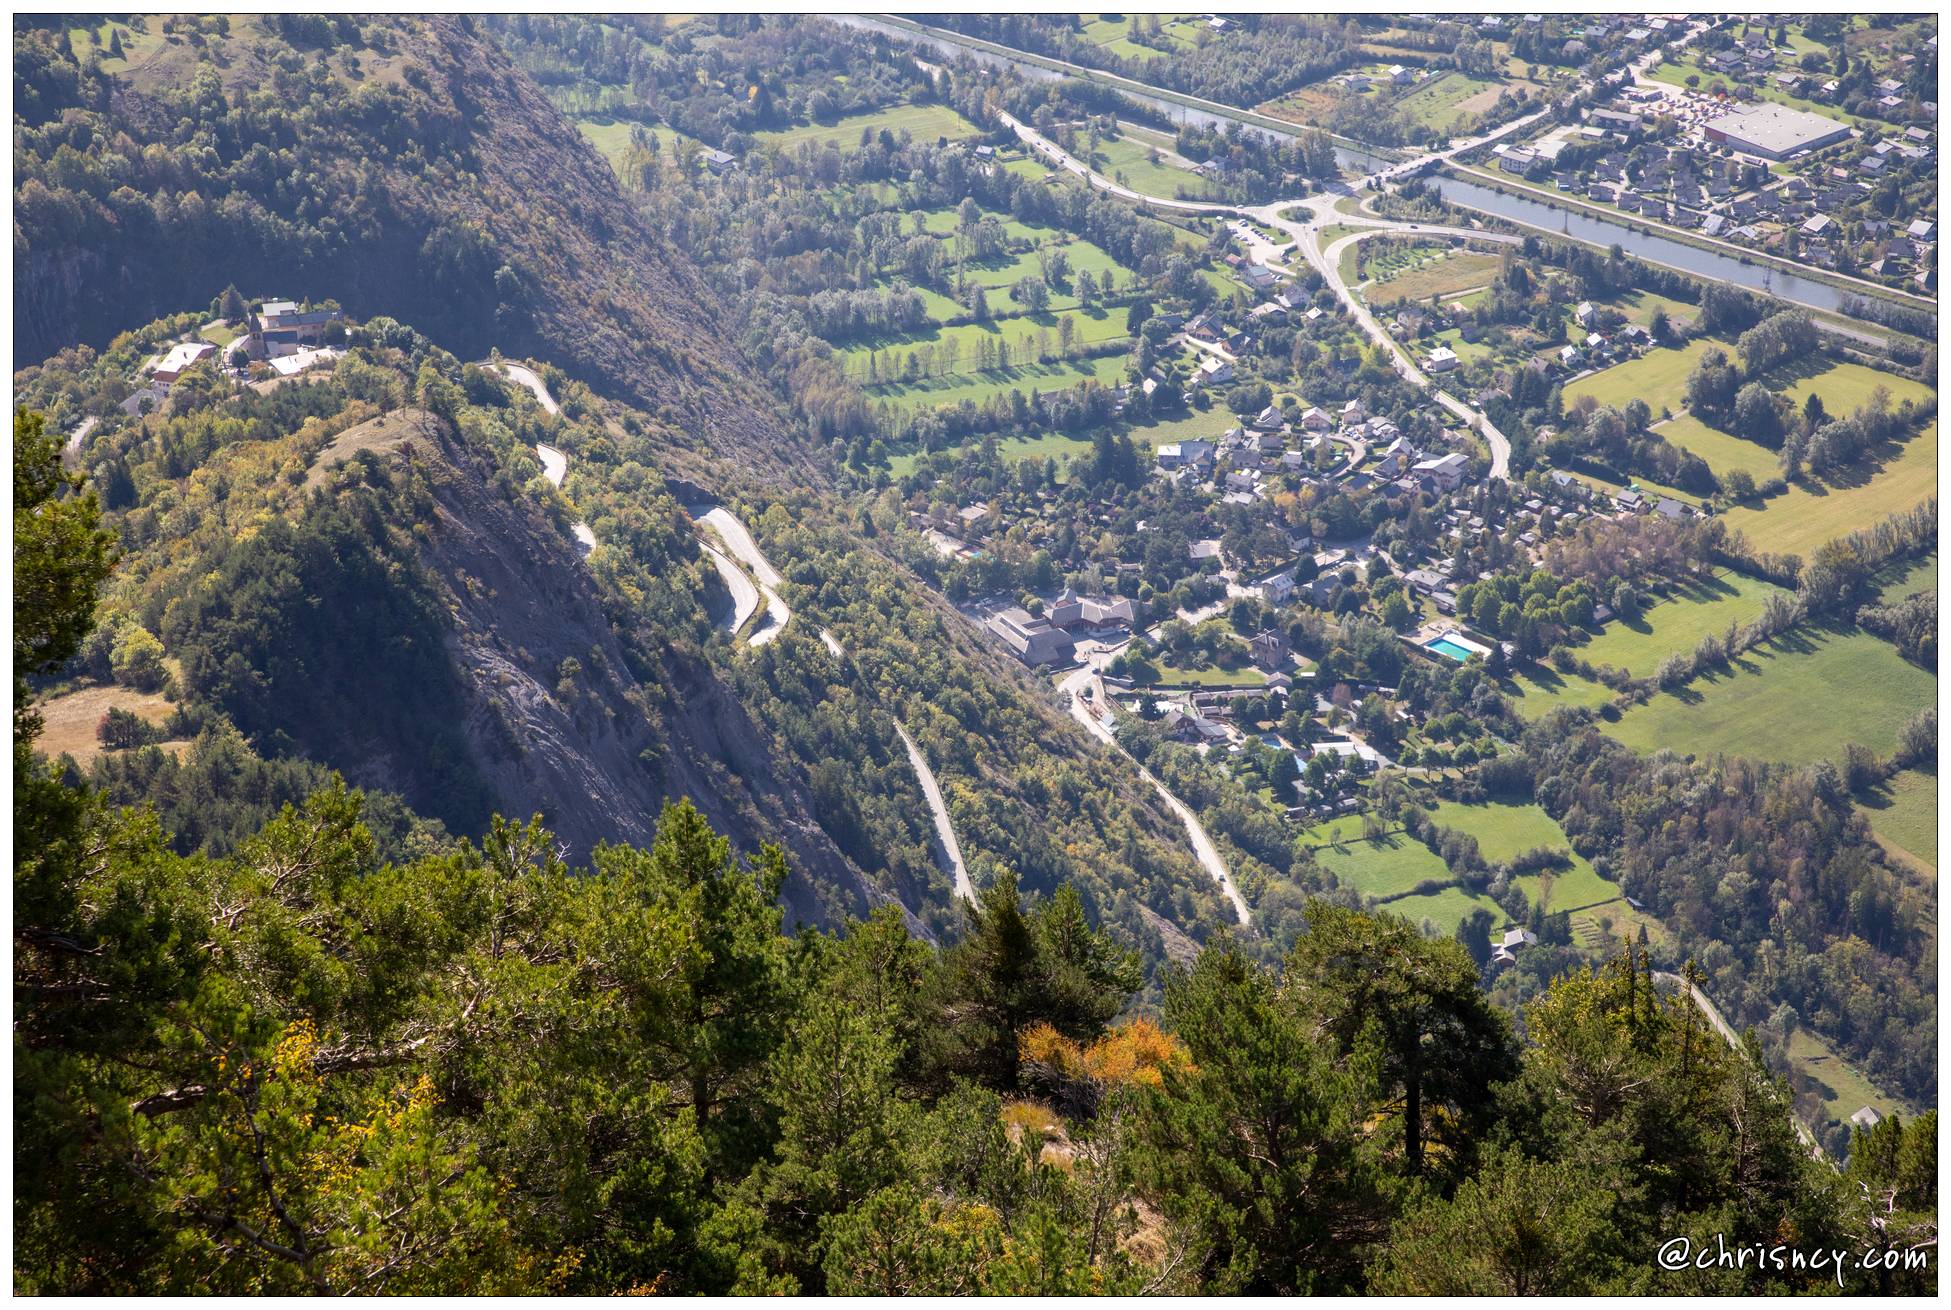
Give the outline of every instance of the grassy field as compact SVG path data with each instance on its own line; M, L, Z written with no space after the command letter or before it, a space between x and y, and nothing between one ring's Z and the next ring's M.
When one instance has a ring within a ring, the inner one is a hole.
M1427 881L1450 882L1453 876L1441 858L1416 839L1400 833L1374 842L1357 837L1343 844L1315 851L1315 858L1322 867L1334 873L1339 884L1371 897L1401 896Z
M1746 625L1760 615L1767 596L1782 590L1771 583L1729 571L1676 591L1629 622L1616 618L1578 652L1594 664L1620 667L1637 676L1650 676L1670 653L1691 651L1704 635L1725 633L1730 623Z
M1431 812L1435 823L1474 836L1485 859L1492 864L1505 863L1521 853L1545 847L1569 854L1570 866L1547 874L1526 874L1513 880L1531 903L1539 903L1547 877L1551 886L1543 908L1547 911L1584 909L1616 901L1621 895L1619 888L1601 877L1584 858L1571 852L1570 842L1558 824L1537 804L1490 803L1469 805L1446 801Z
M1832 417L1842 417L1864 406L1879 386L1887 390L1892 407L1906 400L1921 402L1934 398L1934 389L1925 383L1851 362L1838 362L1814 373L1798 373L1793 377L1771 375L1768 380L1772 388L1784 392L1800 413L1810 394L1820 395L1824 410Z
M1653 430L1674 446L1698 455L1718 477L1725 478L1729 473L1740 471L1748 473L1758 484L1780 473L1779 453L1757 443L1740 438L1711 427L1685 412L1678 412L1672 419L1654 425Z
M1238 687L1263 685L1266 680L1265 672L1250 666L1230 669L1216 666L1199 669L1186 668L1162 662L1158 665L1161 684L1187 684L1205 687Z
M1616 693L1604 685L1576 675L1562 675L1547 666L1535 665L1518 670L1508 679L1504 689L1519 714L1527 718L1539 718L1562 706L1597 709L1610 701Z
M1218 406L1204 411L1189 409L1182 415L1155 421L1129 429L1129 435L1138 447L1148 453L1154 453L1159 445L1190 440L1216 441L1240 420L1228 410Z
M1019 389L1023 392L1065 390L1090 379L1110 385L1125 373L1126 356L1113 354L1095 358L1013 366L1007 369L950 375L909 383L890 383L865 388L871 398L905 408L921 405L935 407L958 404L965 399L979 403L992 396Z
M1447 296L1489 284L1497 275L1501 261L1499 255L1459 250L1426 261L1416 267L1392 274L1366 288L1364 295L1372 304L1398 300L1423 301L1433 295Z
M1007 237L1011 240L1041 243L1062 239L1064 235L1063 230L1038 224L1031 224L996 211L984 210L980 216L995 218L1003 223ZM923 214L923 231L938 236L950 236L958 230L960 220L958 207L943 207L925 211L913 211ZM912 227L911 221L904 225L904 231Z
M38 707L45 727L35 748L52 760L66 753L85 769L103 751L97 735L98 724L111 707L132 712L151 725L163 724L175 707L159 693L146 693L119 686L87 687L47 700ZM188 743L174 742L164 748L180 753Z
M1911 562L1900 570L1891 573L1880 586L1878 598L1881 603L1888 604L1902 599L1915 592L1924 590L1935 591L1938 587L1938 555L1934 552L1925 558Z
M755 133L755 141L790 151L805 143L822 146L830 142L844 150L857 147L863 131L877 134L885 129L898 138L904 130L917 140L956 139L980 135L980 129L947 106L936 104L911 104L896 106L870 113L845 117L830 125L814 123L787 129Z
M1698 314L1698 306L1645 290L1632 290L1613 297L1604 303L1624 314L1630 322L1643 326L1650 326L1655 308L1664 309L1671 324L1678 327L1690 324Z
M1866 1078L1849 1065L1819 1036L1798 1027L1790 1037L1788 1052L1791 1062L1821 1083L1828 1090L1823 1099L1830 1116L1843 1123L1862 1106L1869 1105L1883 1115L1902 1113L1909 1119L1911 1112L1906 1104L1881 1092Z
M1365 816L1358 813L1340 815L1322 822L1302 832L1302 840L1312 849L1344 843L1351 843L1361 839L1364 831Z
M1417 925L1427 920L1443 937L1451 937L1463 919L1476 909L1483 909L1492 916L1492 931L1497 934L1510 924L1509 916L1486 895L1459 887L1448 887L1439 891L1400 898L1379 906L1378 910L1403 917Z
M1934 420L1904 443L1888 445L1834 485L1812 489L1799 483L1761 507L1736 506L1724 518L1730 530L1739 530L1759 549L1807 556L1817 547L1917 504L1935 494L1937 474L1937 425Z
M1904 660L1889 643L1863 630L1797 630L1745 654L1733 670L1697 680L1675 693L1659 694L1605 729L1630 748L1647 753L1664 748L1703 755L1722 753L1799 764L1821 759L1840 760L1845 746L1854 741L1886 756L1895 748L1900 726L1918 710L1936 703L1936 676Z
M1201 198L1217 193L1208 180L1185 165L1174 162L1176 156L1173 139L1154 133L1143 133L1127 127L1117 139L1101 139L1093 164L1094 170L1140 192L1156 195ZM1158 156L1157 163L1151 157L1155 150Z
M1521 853L1543 847L1569 850L1569 842L1556 822L1539 805L1496 803L1468 804L1445 800L1430 811L1432 819L1441 826L1454 829L1476 838L1484 858L1491 864L1504 863Z
M198 337L216 344L219 348L226 347L244 335L242 328L228 321L221 321L204 325L198 331Z
M1037 362L1046 337L1052 353L1061 345L1059 324L1068 318L1072 324L1074 348L1126 339L1126 312L1121 306L1087 311L1075 309L1033 315L1022 314L951 326L936 325L907 335L848 346L836 352L848 374L858 380L869 376L869 357L880 352L882 377L899 377L907 355L926 344L936 353L935 374L961 374L979 361L979 343L985 339L1008 346L1012 364ZM941 354L952 341L957 363L945 370Z
M1446 136L1453 131L1459 119L1484 107L1482 91L1493 92L1489 99L1493 101L1501 83L1455 71L1451 71L1430 79L1398 99L1394 108L1402 116Z
M1857 798L1877 838L1924 866L1931 876L1935 878L1937 838L1937 779L1935 774L1906 769L1895 775L1871 796Z
M1564 399L1568 406L1580 396L1591 395L1597 403L1622 408L1632 399L1642 399L1658 416L1663 406L1677 413L1682 411L1687 380L1706 351L1718 347L1734 359L1737 354L1731 345L1707 337L1690 342L1680 349L1656 349L1636 359L1601 370L1564 387Z

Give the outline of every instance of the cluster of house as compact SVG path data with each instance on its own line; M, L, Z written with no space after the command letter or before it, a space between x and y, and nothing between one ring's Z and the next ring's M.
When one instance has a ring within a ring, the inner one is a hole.
M1078 639L1116 641L1128 636L1137 623L1137 603L1130 598L1084 597L1067 588L1037 616L1020 606L996 608L984 621L985 626L1018 660L1031 667L1072 661Z
M1831 104L1841 103L1847 94L1840 79L1784 66L1784 58L1763 29L1750 32L1728 48L1704 53L1698 62L1704 72L1759 84L1766 83L1799 98ZM1898 78L1886 76L1874 84L1874 104L1887 116L1906 109L1910 102L1905 84ZM1897 56L1897 66L1907 69L1916 62L1917 53L1907 52ZM1937 41L1935 35L1927 43L1934 58ZM1926 103L1925 111L1934 115L1935 102Z
M330 325L344 321L339 309L302 309L292 301L269 301L248 317L247 330L230 349L242 348L254 359L266 362L274 375L288 378L335 357L341 352L323 344ZM221 359L218 345L208 340L193 339L174 342L141 364L142 384L119 405L126 414L138 415L159 405L182 375L206 359Z
M1231 428L1215 441L1195 439L1160 444L1155 453L1155 470L1160 477L1187 485L1215 484L1229 503L1246 504L1260 497L1270 475L1297 475L1303 482L1338 481L1351 491L1365 491L1387 484L1400 491L1441 495L1458 489L1468 471L1469 459L1455 450L1425 455L1390 419L1369 416L1358 398L1342 404L1338 417L1319 407L1310 407L1291 420L1286 410L1270 405L1247 424ZM1344 448L1347 454L1324 474L1322 451L1332 445ZM1465 444L1462 433L1445 434L1453 446Z
M1780 249L1794 230L1798 257L1833 268L1846 256L1878 277L1915 279L1928 290L1934 285L1934 221L1924 218L1894 224L1864 204L1881 180L1895 170L1929 162L1934 154L1935 131L1918 125L1891 132L1852 158L1815 157L1819 151L1854 139L1848 123L1770 102L1730 108L1726 101L1693 93L1634 87L1618 107L1589 109L1584 125L1527 146L1499 145L1492 152L1499 169L1623 211L1757 249ZM1567 140L1621 138L1642 132L1663 118L1675 125L1671 139L1620 144L1583 166L1563 167L1558 161ZM1799 169L1787 177L1767 166L1800 160Z

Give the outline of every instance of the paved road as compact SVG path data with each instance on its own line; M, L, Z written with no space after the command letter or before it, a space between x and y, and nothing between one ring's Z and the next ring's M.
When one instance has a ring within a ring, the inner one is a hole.
M1061 680L1057 686L1067 700L1072 716L1094 736L1126 756L1144 779L1177 816L1185 827L1197 860L1213 878L1233 907L1239 923L1244 926L1250 923L1250 910L1234 884L1229 870L1197 816L1190 807L1168 790L1160 780L1119 745L1113 732L1098 716L1096 707L1105 704L1105 690L1097 668L1088 663ZM1107 659L1116 651L1104 651L1101 656ZM1092 699L1086 700L1082 693L1090 689Z
M1403 348L1355 296L1339 275L1339 253L1354 241L1390 232L1492 240L1516 245L1522 238L1470 229L1336 213L1333 207L1346 192L1334 191L1255 206L1191 201L1148 195L1095 172L1056 143L1005 112L999 116L1035 153L1103 190L1138 204L1180 211L1251 218L1288 235L1308 265L1316 270L1370 338L1386 349L1401 377L1423 390L1484 439L1491 452L1491 477L1509 479L1510 441L1480 410L1435 387ZM1439 152L1446 156L1518 129L1541 115L1543 111ZM1319 240L1321 229L1339 224L1354 224L1365 230L1343 236L1324 251ZM1254 235L1250 241L1268 267L1292 273L1291 267L1274 263L1268 255L1279 248ZM1224 353L1187 338L1188 343L1227 359ZM1290 216L1305 213L1305 222Z
M520 364L505 363L497 367L503 374L532 393L545 411L552 415L559 415L560 408L543 381L534 371Z
M727 624L727 630L734 634L741 630L760 605L760 593L746 572L715 546L701 540L700 545L719 573L734 601L734 608Z
M1681 975L1657 970L1653 978L1685 991L1712 1026L1732 1050L1740 1050L1740 1037L1714 1004L1701 989L1688 983ZM1820 1159L1825 1155L1813 1135L1791 1110L1790 1119L1799 1139Z
M567 457L565 453L547 443L538 443L535 449L544 469L545 476L552 485L558 488L562 486L567 471Z
M974 903L975 893L936 778L919 747L904 724L897 720L895 726L918 778L932 814L938 841L938 858L946 863L953 875L956 896Z
M694 520L717 534L729 554L750 571L766 604L766 620L748 641L754 648L771 642L784 630L791 617L791 611L775 589L782 581L741 521L721 505L699 506L686 507Z

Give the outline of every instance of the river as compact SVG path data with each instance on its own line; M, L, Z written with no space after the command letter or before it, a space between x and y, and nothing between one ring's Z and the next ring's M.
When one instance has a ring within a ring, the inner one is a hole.
M1617 243L1632 255L1695 275L1740 286L1818 311L1837 312L1848 292L1824 282L1815 281L1654 234L1628 228L1625 224L1563 209L1455 177L1430 177L1429 184L1455 205L1606 247ZM985 67L1008 68L1035 80L1060 80L1066 75L1026 60L849 14L835 20L929 48L950 57L966 56ZM1224 127L1239 120L1135 89L1136 84L1122 80L1118 91L1169 116L1175 122ZM1359 150L1336 146L1337 162L1348 172L1364 175L1382 170L1394 162ZM1299 132L1240 123L1247 130L1278 137L1297 137Z

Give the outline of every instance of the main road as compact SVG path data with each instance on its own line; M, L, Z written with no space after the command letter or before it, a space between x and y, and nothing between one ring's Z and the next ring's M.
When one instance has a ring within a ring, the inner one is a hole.
M997 117L1037 155L1099 189L1141 206L1178 212L1243 218L1271 227L1289 237L1295 250L1331 289L1365 334L1384 349L1402 379L1423 391L1483 439L1490 452L1492 478L1508 480L1511 445L1506 435L1480 410L1434 384L1404 347L1385 329L1342 278L1339 268L1340 254L1355 242L1388 233L1404 233L1512 244L1522 243L1518 236L1443 225L1413 223L1367 215L1341 213L1333 207L1349 192L1341 189L1254 206L1149 195L1099 173L1050 138L1005 111ZM1363 180L1377 180L1480 145L1539 119L1543 110L1482 135L1453 143L1447 150L1388 168ZM1254 234L1247 237L1270 269L1292 273L1293 268L1272 261L1274 247ZM1324 249L1319 239L1323 228L1347 224L1363 229L1341 237Z

